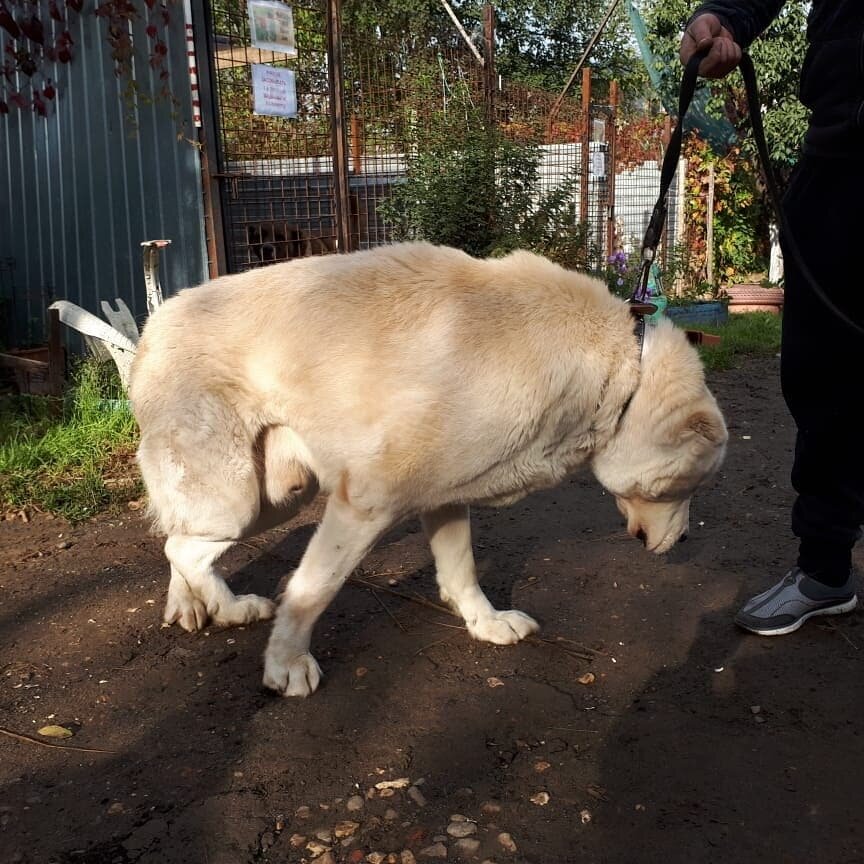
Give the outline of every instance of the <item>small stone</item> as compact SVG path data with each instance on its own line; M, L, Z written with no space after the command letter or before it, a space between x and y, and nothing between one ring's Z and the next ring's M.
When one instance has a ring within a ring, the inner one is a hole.
M300 819L307 819L311 816L311 811L309 807L304 805L297 808L295 812L295 816Z
M595 681L595 676L592 672L587 672L581 676L577 679L578 683L587 686L593 684Z
M109 815L116 815L124 813L125 809L124 805L120 802L115 802L110 805L107 811Z
M487 678L486 682L488 687L492 688L503 687L505 683L499 678L494 676Z
M398 818L398 814L397 811L389 807L384 814L384 819L388 821L392 821Z
M450 814L450 822L464 822L468 821L467 817L461 814Z
M356 849L351 852L347 858L348 864L359 864L363 861L365 856L364 852L360 849Z
M450 839L446 834L443 835L439 834L432 837L433 842L437 843L441 843L446 842Z
M455 796L461 798L468 798L473 797L474 793L473 789L470 787L461 787L454 792Z
M759 724L764 723L766 722L766 718L764 716L758 715L754 717L754 721Z
M592 815L588 809L584 809L580 811L580 819L583 825L590 823L592 819Z
M363 809L364 805L364 800L362 796L358 795L354 795L349 798L346 804L346 809L351 812L355 812Z
M550 762L544 761L538 761L534 766L534 770L539 773L547 771L551 766Z
M306 845L306 849L312 854L317 856L321 855L325 852L329 851L329 848L325 845L317 841L309 841Z
M454 845L456 852L463 857L470 857L476 854L480 846L480 841L472 838L464 838L458 840Z
M539 791L530 796L530 801L535 804L539 806L544 806L549 803L550 797L548 792L543 791Z
M359 823L346 820L347 821L342 821L336 824L334 831L336 838L342 839L353 835L359 827Z
M511 835L507 832L501 832L497 838L499 843L504 850L510 853L515 853L517 850L517 846Z
M501 806L498 802L492 801L486 801L481 806L481 812L487 815L498 815L501 811Z
M447 828L447 834L455 838L464 838L476 833L477 828L476 824L467 821L461 822L456 822L454 821L449 824Z
M296 848L300 848L305 844L307 839L305 836L296 833L291 836L289 841L292 847Z
M333 839L333 832L329 829L321 829L315 832L315 837L322 842L326 844L332 843Z
M407 789L407 796L419 807L425 807L426 803L425 797L416 785L413 785Z
M758 715L761 711L761 706L757 705L752 705L750 708L752 714L754 715Z
M335 859L330 851L327 851L322 854L313 860L313 864L336 864Z
M416 864L416 859L414 855L411 850L405 849L400 854L400 864Z
M261 835L260 844L263 850L267 850L274 845L276 839L274 833L270 831L266 831Z
M386 788L378 790L378 796L382 798L387 798L395 796L395 789L391 788Z
M369 864L382 864L385 860L385 855L379 852L373 852L366 855L365 861Z
M433 845L427 847L420 852L421 857L441 859L447 859L447 849L442 842L438 842Z

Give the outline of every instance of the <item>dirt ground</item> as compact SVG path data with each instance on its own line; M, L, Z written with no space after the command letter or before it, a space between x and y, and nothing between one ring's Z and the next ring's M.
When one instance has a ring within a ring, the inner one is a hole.
M505 510L475 512L475 544L482 581L496 605L520 607L541 621L544 641L501 648L471 641L454 619L415 600L436 601L430 555L417 526L408 524L384 539L319 623L312 646L325 674L321 689L305 702L271 696L259 685L268 624L191 635L159 625L168 579L159 539L149 535L139 512L108 516L76 527L44 517L0 523L0 862L38 864L248 864L255 862L428 862L454 860L557 864L561 862L814 862L837 864L864 861L864 828L860 819L864 750L864 615L814 622L784 639L763 639L738 632L730 620L739 603L783 573L795 549L788 526L793 430L779 394L778 361L772 357L712 375L712 385L727 415L731 438L728 459L716 481L693 501L691 539L661 560L625 535L613 502L588 475ZM296 565L319 512L311 509L296 523L231 551L223 563L237 592L274 593L279 578ZM64 741L38 737L45 724L63 725L75 734Z

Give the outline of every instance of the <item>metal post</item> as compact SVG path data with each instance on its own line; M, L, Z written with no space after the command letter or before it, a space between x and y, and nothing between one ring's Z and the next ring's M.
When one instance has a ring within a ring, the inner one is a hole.
M327 30L328 78L331 124L331 148L333 156L333 177L337 252L350 252L352 240L350 227L349 176L349 161L345 104L341 24L341 0L327 0Z

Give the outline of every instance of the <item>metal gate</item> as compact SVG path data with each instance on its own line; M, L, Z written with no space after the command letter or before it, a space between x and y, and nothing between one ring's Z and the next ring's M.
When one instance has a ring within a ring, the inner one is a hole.
M403 178L420 141L440 140L445 148L457 146L458 128L451 115L457 89L507 138L540 146L541 195L569 182L574 219L585 226L591 246L590 263L600 269L617 243L615 184L616 91L600 92L601 108L591 102L589 79L583 79L582 102L513 84L496 77L492 52L494 16L487 5L481 49L468 50L458 31L425 42L349 22L342 33L339 0L300 0L292 5L297 54L294 58L252 46L246 0L195 0L199 57L207 59L201 82L206 145L202 156L212 274L240 271L276 261L374 246L392 240L385 204ZM292 119L256 115L252 105L252 64L295 70L298 114Z

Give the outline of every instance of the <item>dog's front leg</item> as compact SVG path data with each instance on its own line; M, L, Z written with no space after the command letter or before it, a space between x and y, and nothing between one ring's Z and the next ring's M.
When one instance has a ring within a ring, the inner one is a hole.
M432 550L436 565L436 575L442 600L453 606L465 620L469 633L473 638L498 644L512 644L539 630L539 624L519 610L495 610L478 584L471 542L469 508L464 505L449 505L423 515L421 520Z
M376 541L394 523L391 514L360 511L335 494L328 501L323 518L297 569L289 581L282 596L265 656L264 686L288 696L308 696L317 688L321 675L320 668L309 650L313 626L357 565Z

